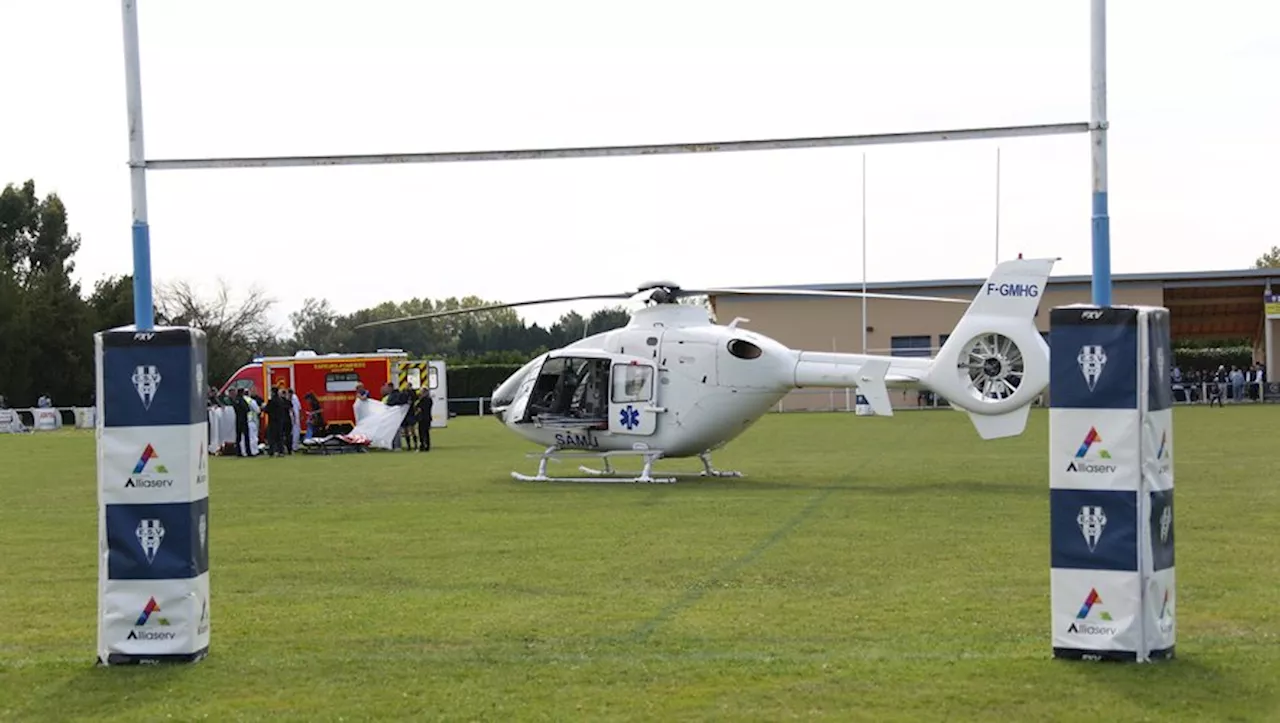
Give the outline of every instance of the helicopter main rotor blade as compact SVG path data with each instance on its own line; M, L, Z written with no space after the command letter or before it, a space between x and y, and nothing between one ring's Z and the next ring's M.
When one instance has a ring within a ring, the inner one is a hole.
M431 319L450 316L534 305L585 300L610 299L629 299L635 292L621 293L586 295L540 299L506 303L499 303L432 312L428 313L367 322L353 327L356 329L418 320Z
M866 298L968 304L972 304L972 299L958 299L954 298L900 294L866 292L852 292L771 288L710 288L706 289L682 289L679 293L684 296L693 295L761 295Z

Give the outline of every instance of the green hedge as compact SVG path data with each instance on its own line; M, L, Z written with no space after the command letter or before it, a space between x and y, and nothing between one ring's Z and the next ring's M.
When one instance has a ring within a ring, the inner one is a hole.
M1244 368L1253 365L1253 349L1246 346L1232 346L1213 348L1174 348L1175 363L1185 372L1196 370L1215 370L1220 366L1224 366L1229 369L1233 366Z
M451 399L489 397L500 384L521 368L524 364L477 364L451 367L446 366L446 376L448 387L448 394Z

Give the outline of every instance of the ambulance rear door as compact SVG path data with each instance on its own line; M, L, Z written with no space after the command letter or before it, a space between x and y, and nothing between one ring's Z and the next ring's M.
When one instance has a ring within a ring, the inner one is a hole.
M397 388L409 387L420 392L425 389L431 394L433 402L432 409L432 428L445 428L449 418L446 371L446 366L444 360L411 360L396 362L395 381Z

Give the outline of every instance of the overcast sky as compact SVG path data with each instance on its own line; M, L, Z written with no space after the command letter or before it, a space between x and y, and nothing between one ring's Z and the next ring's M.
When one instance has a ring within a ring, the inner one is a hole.
M672 2L442 2L422 0L139 0L147 158L433 151L748 139L1087 121L1089 114L1089 4L1088 0ZM668 278L689 286L860 281L862 148L661 157L296 169L155 171L148 174L154 276L209 285L220 275L242 288L258 282L280 301L279 320L308 296L324 296L343 313L389 299L476 295L499 300L628 289L649 278ZM1280 141L1280 6L1271 1L1126 0L1109 4L1110 184L1114 272L1243 268L1280 238ZM0 184L34 178L41 193L59 192L84 243L76 262L83 282L131 271L130 209L120 3L88 0L0 0L0 67L6 68L0 128ZM867 276L873 281L986 276L996 259L996 141L867 148ZM1087 273L1090 267L1090 165L1087 135L1001 141L1000 256L1061 255L1058 274ZM555 319L566 306L523 312L527 320Z

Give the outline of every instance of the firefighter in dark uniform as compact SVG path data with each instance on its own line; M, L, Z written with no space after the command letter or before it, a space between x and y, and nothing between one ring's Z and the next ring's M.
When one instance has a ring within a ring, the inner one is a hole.
M424 388L420 392L420 397L416 400L414 411L418 426L418 447L419 451L430 451L430 435L433 401L430 389Z
M235 395L233 403L236 439L236 456L246 457L252 455L252 448L249 441L249 416L250 410L247 400L247 390L241 387Z
M419 446L416 437L416 428L417 394L413 388L408 386L400 391L402 403L409 407L401 423L399 433L403 440L404 449L411 451Z
M266 406L268 417L268 452L269 456L292 454L291 435L292 428L291 421L292 408L290 403L281 393L281 389L277 387L271 390L271 397Z

